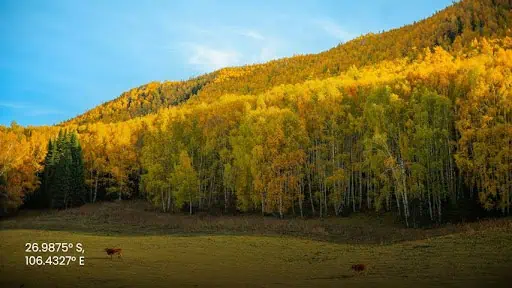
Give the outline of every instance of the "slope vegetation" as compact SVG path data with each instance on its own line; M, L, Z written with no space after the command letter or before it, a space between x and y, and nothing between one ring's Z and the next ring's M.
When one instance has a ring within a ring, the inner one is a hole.
M116 99L101 105L64 123L82 124L100 121L106 123L122 121L156 112L160 109L179 104L197 95L204 101L214 101L224 94L255 94L263 92L277 85L299 83L309 79L322 79L338 75L353 65L358 67L403 57L415 58L423 48L439 46L454 54L463 53L472 40L481 36L489 38L501 37L509 33L512 26L511 5L508 0L464 0L445 9L422 21L382 33L364 35L319 54L301 55L273 61L263 64L227 68L185 81L177 82L152 82L124 93Z

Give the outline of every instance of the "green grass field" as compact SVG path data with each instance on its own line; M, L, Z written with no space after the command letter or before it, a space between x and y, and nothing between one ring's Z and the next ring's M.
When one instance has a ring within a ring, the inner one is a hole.
M124 204L105 203L59 212L27 213L0 222L0 287L68 287L284 287L446 287L512 287L512 219L493 220L461 225L451 225L427 230L402 228L389 221L379 221L367 216L321 220L281 220L258 217L194 217L165 215ZM71 264L67 266L25 266L25 242L81 242L84 247L85 265ZM111 260L102 249L108 247L123 247L123 258ZM350 265L363 262L368 268L364 273L358 274L350 270Z

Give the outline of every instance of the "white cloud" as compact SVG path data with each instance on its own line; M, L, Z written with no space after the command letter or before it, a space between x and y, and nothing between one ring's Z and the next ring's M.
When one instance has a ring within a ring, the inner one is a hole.
M53 109L47 109L47 108L30 105L24 103L12 102L0 102L0 107L4 107L10 109L22 110L24 116L32 116L53 115L59 115L64 114L62 111Z
M256 31L252 30L244 30L237 32L241 35L257 40L265 40L265 37L263 35Z
M11 102L0 102L0 106L7 108L16 109L20 109L27 108L27 105L21 103Z
M265 34L256 29L244 27L226 26L212 27L204 28L195 26L191 26L186 29L191 33L195 35L193 40L179 44L179 49L185 56L187 63L201 72L210 72L221 68L248 64L261 63L278 58L278 54L284 43L282 39L273 37ZM176 46L171 44L161 48L170 51L174 51ZM200 43L194 39L201 39Z
M201 37L223 38L238 35L250 38L254 40L265 40L265 37L261 33L256 30L252 29L247 29L242 27L230 26L220 26L205 28L194 26L190 26L186 28L191 34L195 34Z
M189 64L191 64L199 68L204 72L207 72L230 66L240 65L241 54L237 51L233 50L225 50L213 48L205 45L193 44L188 44L186 45L191 51L191 55L188 59Z
M317 20L312 21L322 29L326 32L333 37L345 42L355 37L355 35L354 35L333 21L329 19L321 19Z

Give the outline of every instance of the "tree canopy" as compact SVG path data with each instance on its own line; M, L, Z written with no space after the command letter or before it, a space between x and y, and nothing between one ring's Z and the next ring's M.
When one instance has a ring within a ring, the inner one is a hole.
M482 209L505 215L510 214L512 182L512 40L509 36L510 7L507 1L467 1L459 2L421 22L377 35L367 35L317 55L299 56L254 66L224 69L186 82L166 83L151 83L61 125L49 127L0 127L0 180L2 209L14 209L33 191L65 190L72 199L93 202L99 199L146 198L164 212L186 210L190 213L197 211L252 212L264 214L314 216L344 215L357 211L395 211L407 225L444 221L450 214L462 212L467 202L479 205ZM84 179L88 191L81 191L66 179ZM60 183L46 186L58 170ZM62 128L77 132L56 137ZM58 200L59 206L68 207L68 200ZM84 166L81 172L74 167ZM37 176L41 172L43 182Z

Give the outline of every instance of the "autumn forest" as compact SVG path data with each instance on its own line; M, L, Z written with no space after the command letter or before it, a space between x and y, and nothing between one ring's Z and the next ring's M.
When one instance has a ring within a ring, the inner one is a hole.
M83 114L54 126L23 127L14 122L8 127L0 126L0 214L5 215L22 208L44 208L63 209L97 201L145 199L163 213L261 214L279 217L344 217L356 212L391 212L408 227L487 216L509 216L512 202L512 4L506 0L463 0L419 22L382 33L364 35L319 54L301 55L260 64L223 69L184 81L154 82L135 88Z

